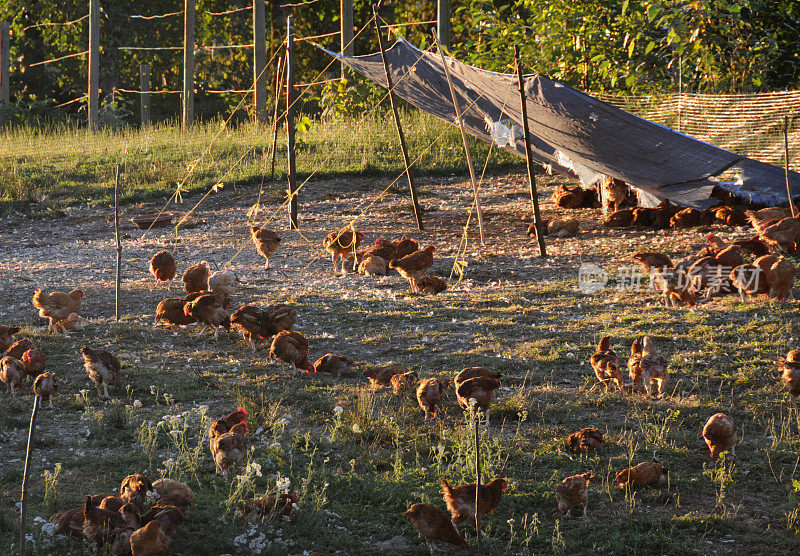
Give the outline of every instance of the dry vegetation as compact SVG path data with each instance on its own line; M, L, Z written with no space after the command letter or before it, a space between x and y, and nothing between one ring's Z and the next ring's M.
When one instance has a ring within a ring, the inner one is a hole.
M288 303L298 311L297 329L309 339L311 359L333 351L355 359L359 368L392 361L416 369L420 377L451 376L465 366L479 365L503 370L502 386L483 440L484 477L508 477L509 486L496 513L484 520L488 553L787 553L800 548L799 421L774 370L774 360L797 346L797 302L741 304L734 295L691 310L664 310L654 292L608 289L586 296L575 289L579 264L593 261L610 270L627 263L631 252L645 248L680 256L698 248L709 228L688 231L608 230L597 226L599 210L582 210L580 237L548 240L549 257L543 261L525 234L531 208L523 173L493 176L483 190L488 245L480 247L474 222L470 226L465 279L438 296L414 296L397 274L382 278L333 275L320 239L359 214L389 182L359 178L310 182L300 198L302 236L286 231L283 210L273 223L285 238L271 262L279 271L267 275L249 239L246 215L258 192L252 188L230 188L211 196L177 234L159 230L144 235L128 223L137 206L123 211L123 321L113 322L114 245L108 208L69 207L64 215L30 219L15 215L4 216L0 324L22 324L59 378L55 408L40 411L32 474L31 528L41 554L89 551L67 540L51 540L32 519L79 504L85 493L110 492L126 474L138 472L187 480L199 501L173 545L173 553L291 553L314 550L352 554L426 554L427 548L401 514L415 501L443 506L437 477L444 475L453 483L470 482L472 451L465 419L449 390L441 420L428 424L412 398L369 389L364 379L301 374L268 359L268 348L252 353L237 335L221 334L219 341L185 332L172 333L152 324L156 302L179 291L178 282L159 287L147 272L149 256L163 248L174 250L181 270L203 259L224 266L242 245L246 248L230 264L242 281L235 303ZM408 233L437 247L432 274L449 277L471 199L464 177L420 179L426 232L417 234L405 191L393 189L356 223L368 241ZM599 338L607 333L622 359L636 336L648 334L672 361L666 397L653 401L598 388L587 361ZM261 464L264 477L215 477L200 410L186 415L185 424L153 428L160 420L207 404L210 419L243 405L250 414L250 461ZM1 397L0 440L7 453L0 463L0 552L9 553L14 537L31 394L20 398ZM66 338L49 335L29 302L34 290L78 288L88 293L81 312L88 326ZM278 478L289 478L301 506L294 521L246 525L230 509L240 493L274 491ZM125 387L111 391L117 401L100 402L82 367L79 347L87 342L119 353ZM733 417L741 441L735 462L712 463L699 432L708 416L723 410ZM589 520L561 517L553 490L562 478L587 471L597 476L589 488ZM614 475L625 467L655 458L671 471L669 484L627 493L614 485ZM589 456L576 456L563 449L567 435L589 425L605 432L607 444ZM541 177L542 198L548 195L561 178ZM748 230L714 228L723 238L748 236ZM278 207L269 191L262 217ZM464 525L459 529L474 546L474 530ZM543 214L564 213L546 200ZM164 427L181 431L171 437Z

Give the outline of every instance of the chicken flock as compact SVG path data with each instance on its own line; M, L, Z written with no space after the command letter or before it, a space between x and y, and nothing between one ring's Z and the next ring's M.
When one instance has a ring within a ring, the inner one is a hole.
M797 252L800 242L800 219L786 214L782 209L693 211L663 204L653 209L619 209L628 191L614 179L604 182L602 196L614 211L603 223L607 226L647 225L682 228L716 221L732 225L753 224L757 236L727 244L714 234L708 234L706 247L673 263L669 255L641 250L630 257L643 268L667 306L691 305L725 294L737 292L742 301L760 294L784 300L791 292L797 270L784 254ZM343 377L359 376L352 359L330 352L310 363L308 340L293 328L300 318L293 307L283 304L260 306L245 304L233 311L238 278L231 270L213 270L205 260L188 267L180 277L187 294L163 299L155 309L155 321L174 331L196 324L198 334L212 331L216 340L221 329L241 333L244 344L255 352L263 339L269 347L269 356L300 371ZM123 479L118 495L87 495L82 505L51 517L58 533L108 547L111 554L164 555L197 500L188 485L167 478L152 482L140 473ZM446 290L445 280L426 274L433 264L435 246L421 247L413 238L380 239L364 250L365 233L352 228L329 233L322 242L336 272L381 276L395 269L415 293L434 294ZM436 421L451 390L457 407L478 413L488 427L491 405L502 380L501 372L481 367L466 367L450 379L419 377L416 371L397 365L365 368L362 374L373 388L390 388L395 395L416 397L423 421ZM439 477L445 510L429 503L414 503L404 514L427 543L442 541L464 549L470 546L457 528L465 523L475 527L477 517L494 513L510 481L497 477L484 484L451 485L445 477ZM646 335L633 340L626 363L627 381L610 335L602 337L588 362L600 386L632 395L638 391L647 398L668 396L669 359L660 353L653 339ZM14 340L21 327L0 325L0 379L13 397L31 381L34 394L51 407L58 391L55 373L47 371L46 357L29 338ZM244 464L248 450L247 411L242 408L212 421L208 432L209 450L217 473L224 476ZM31 301L54 335L81 330L80 309L86 293L78 288L67 293L36 291ZM98 398L110 399L108 388L122 386L121 360L104 347L85 345L79 349L89 381L95 382ZM558 508L569 518L576 509L588 518L588 487L595 476L593 471L563 478L554 488ZM733 458L738 437L733 420L723 412L710 416L700 433L714 461L727 452ZM287 492L273 498L241 500L238 514L249 522L293 516L298 495ZM637 488L667 482L670 473L657 461L644 461L616 473L615 480L620 489ZM590 426L570 435L564 447L575 454L587 454L603 448L605 441L602 431ZM795 405L800 392L800 351L792 349L776 368ZM178 263L168 250L154 254L148 268L157 282L167 284L178 275ZM280 236L264 227L250 227L252 242L270 270L269 259L280 246ZM566 238L579 232L577 220L558 218L544 221L544 233ZM563 187L556 193L558 205L573 208L592 205L587 192ZM476 508L476 490L480 495L480 506ZM532 224L527 233L536 235Z

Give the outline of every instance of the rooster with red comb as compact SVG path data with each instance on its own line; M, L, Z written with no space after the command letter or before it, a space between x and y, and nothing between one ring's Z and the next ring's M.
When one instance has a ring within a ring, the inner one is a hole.
M246 429L246 424L247 412L244 408L240 407L237 410L224 417L219 418L212 421L209 430L208 435L209 439L212 439L223 434L227 433L235 426L241 423L245 423L245 431Z

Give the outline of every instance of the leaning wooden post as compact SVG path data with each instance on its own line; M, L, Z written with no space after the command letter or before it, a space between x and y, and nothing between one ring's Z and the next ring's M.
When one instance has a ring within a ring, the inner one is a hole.
M275 176L275 166L277 143L279 118L279 110L283 73L284 70L283 57L278 58L275 88L274 108L273 127L273 134L271 150L271 180L274 180Z
M344 56L353 56L354 52L353 37L354 39L354 15L353 0L340 0L340 38L341 54ZM347 78L347 67L343 62L341 65L341 75L342 79Z
M122 251L119 232L118 195L121 169L119 164L117 164L115 174L114 203L114 223L116 246L116 270L115 293L115 321L119 322L120 316L120 297L121 275L121 255Z
M1 110L10 107L10 27L8 22L0 22L0 125L6 124Z
M785 116L784 127L783 131L784 133L785 166L785 178L788 198L789 200L789 204L792 216L794 217L796 213L791 191L789 179L789 157L788 134L788 127L789 125L788 116Z
M475 468L476 480L475 503L475 522L477 542L477 548L479 556L483 554L481 524L480 499L481 475L480 444L479 425L479 414L476 409L474 422L475 434Z
M184 0L184 31L183 64L182 103L182 127L185 131L192 124L194 113L194 75L195 61L194 57L195 37L195 24L196 20L195 5L195 0Z
M526 98L522 68L519 51L519 47L515 45L514 49L517 68L518 80L522 114L527 168L532 206L533 220L536 230L540 254L540 257L546 257L546 253L542 222L539 208L535 177L533 169L533 161L531 157L531 152Z
M451 45L450 28L450 16L451 0L437 0L437 30L440 42L445 48L449 49Z
M451 80L444 53L435 29L431 31L441 57L443 69L446 77L451 95L457 122L460 130L474 193L481 245L485 247L482 210L479 197L478 185L471 157L471 152L469 147L466 133L455 90Z
M100 0L90 0L89 15L88 70L88 126L91 131L97 131L99 127L98 119L99 113L99 39L100 17Z
M297 215L298 207L297 200L295 166L295 130L293 116L294 62L293 31L293 16L289 15L287 19L287 44L286 67L286 112L287 152L288 174L289 216L289 223L290 229L298 229L297 222Z
M37 412L40 402L39 396L35 396L30 423L22 484L21 499L20 522L20 552L21 556L26 556L26 531L27 495L27 482L29 475L33 435L35 428Z
M268 92L268 76L266 70L267 57L266 34L266 15L265 0L253 0L253 31L254 65L254 100L256 120L260 123L266 123L268 120L268 110L267 106Z
M411 165L404 134L399 115L395 102L393 90L393 83L391 73L386 56L382 40L381 29L377 9L377 5L373 5L373 11L378 40L378 44L381 54L385 72L391 108L393 113L402 153L414 212L419 232L424 230L421 216L421 212L414 182L410 168Z
M144 63L140 65L140 83L141 123L142 127L146 127L150 125L151 121L150 100L151 96L150 93L151 89L150 76L150 68L149 64Z

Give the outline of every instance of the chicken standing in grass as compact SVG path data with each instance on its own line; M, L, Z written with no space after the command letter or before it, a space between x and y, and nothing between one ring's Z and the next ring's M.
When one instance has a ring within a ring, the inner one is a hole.
M469 547L467 541L460 535L447 512L428 504L418 503L411 506L403 515L411 520L414 527L425 539L432 556L433 548L432 543L435 541L443 541L464 549Z
M353 361L343 356L331 353L328 353L317 360L313 365L314 372L322 372L334 375L335 376L348 376L352 375L352 371Z
M131 533L129 541L132 556L167 556L171 543L163 529L160 522L156 521L151 521L143 527Z
M390 261L389 268L397 270L399 274L408 280L413 292L418 292L417 280L433 265L433 255L435 248L432 244L423 249L410 254L398 259Z
M208 282L211 272L207 261L203 261L186 269L186 270L182 276L182 281L187 292L188 293L200 292L208 290Z
M364 375L368 380L371 387L391 387L391 380L394 375L403 374L410 370L404 366L392 364L378 367L370 367L364 371Z
M4 352L11 346L14 341L13 336L20 331L20 327L16 326L0 326L0 353Z
M416 283L419 293L430 295L440 293L447 289L446 281L439 277L426 275L417 279Z
M738 440L732 419L723 413L717 413L709 418L704 427L702 433L704 439L710 451L710 456L712 460L717 460L720 454L729 450L731 455L735 457L735 444Z
M656 383L659 396L663 395L663 388L668 375L667 368L668 364L667 359L658 353L653 342L649 336L634 340L631 350L631 355L628 361L628 366L631 383L634 388L641 383L648 395L652 395L653 383Z
M83 345L81 351L84 361L84 365L90 379L95 382L99 398L100 397L110 398L107 390L109 384L121 385L120 363L117 357L107 350L100 348L93 348ZM100 389L102 383L104 394L101 394Z
M429 378L420 381L416 390L416 396L419 406L424 412L425 416L425 420L433 420L437 418L439 407L443 398L444 390L450 387L450 381L436 378Z
M454 486L450 486L445 477L440 477L441 490L447 507L451 514L453 523L457 525L467 520L474 524L476 520L475 504L476 494L476 483ZM507 487L507 480L503 478L496 478L487 483L480 486L480 515L492 514L499 505L502 494Z
M583 506L583 517L587 519L588 497L587 490L590 480L594 478L593 472L587 472L582 474L571 476L564 479L556 486L556 496L559 508L562 513L566 512L566 517L571 517L572 509L579 506Z
M168 250L162 250L154 255L151 259L149 265L149 270L158 282L167 282L171 280L175 277L177 270L177 265L174 257Z
M570 435L567 440L567 448L574 453L589 453L593 451L604 444L604 435L597 428L591 427L587 427Z
M281 239L276 233L263 227L251 226L250 229L252 240L258 253L264 257L266 261L265 270L269 270L273 267L270 266L269 259L277 249L280 243Z
M222 270L212 273L208 280L208 289L214 293L222 297L224 310L230 310L232 306L232 298L236 290L237 285L239 282L238 278L232 270Z
M15 342L6 350L4 355L7 355L21 360L25 352L33 347L33 341L29 338L23 338Z
M647 486L665 481L667 478L668 471L661 465L655 462L642 462L633 467L624 469L616 475L615 480L620 488Z
M396 395L400 394L403 390L411 389L415 387L419 379L417 372L413 370L406 372L395 374L390 378L390 383L394 394Z
M41 352L35 349L28 349L23 354L20 360L22 363L27 377L34 378L44 371L46 367L46 356Z
M292 365L296 368L310 372L314 372L314 368L309 362L307 358L308 354L308 343L304 336L298 332L285 330L277 334L272 342L270 350L270 357Z
M262 308L252 305L244 305L231 315L230 321L232 326L240 331L246 343L255 351L255 338L268 339L284 330L290 330L297 321L297 314L291 307L281 304L277 304Z
M33 390L35 395L39 396L42 402L47 401L49 402L49 407L53 408L53 398L57 391L57 386L55 373L49 372L45 372L36 377L33 386Z
M338 259L344 259L349 253L354 252L365 238L365 233L358 231L345 229L329 233L323 240L323 246L326 251L330 253L334 267L334 272L339 272L338 263Z
M226 476L228 471L233 467L242 465L246 454L247 449L245 436L248 430L246 422L242 421L231 428L228 432L215 436L210 439L210 447L212 455L216 465L217 473Z
M793 405L796 407L797 397L800 396L800 351L796 350L790 350L787 355L786 358L778 361L778 370L781 374L781 378L786 385L791 397Z
M55 334L59 331L56 324L65 319L72 313L77 313L80 308L85 295L83 290L77 289L66 293L58 291L47 294L38 289L32 297L33 304L39 311L39 316L50 320L48 329ZM66 329L61 330L66 334Z
M0 358L0 380L7 385L7 392L12 394L12 396L16 396L17 390L21 390L24 384L26 377L23 364L17 359L9 355Z
M610 388L610 384L613 383L621 390L623 389L623 376L620 370L618 359L615 351L610 346L610 336L604 336L599 343L595 353L591 356L590 361L592 367L598 380L607 387L606 389Z
M194 318L202 325L201 332L209 328L214 329L214 339L218 339L218 332L220 327L230 330L230 316L228 312L225 308L225 300L224 296L214 293L204 293L184 305L184 312L186 316Z

